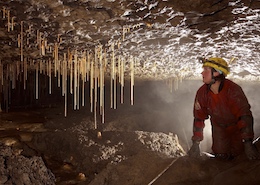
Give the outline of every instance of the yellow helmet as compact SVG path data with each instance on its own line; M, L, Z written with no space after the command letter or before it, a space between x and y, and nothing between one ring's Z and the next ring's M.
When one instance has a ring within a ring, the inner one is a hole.
M226 77L228 73L229 75L230 71L230 70L227 63L224 59L220 58L219 58L215 57L217 58L202 59L203 67L211 67L222 72L223 72L223 73Z

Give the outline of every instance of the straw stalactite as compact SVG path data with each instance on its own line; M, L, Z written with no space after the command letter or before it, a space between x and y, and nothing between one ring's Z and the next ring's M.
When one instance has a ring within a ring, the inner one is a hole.
M73 110L79 110L80 106L85 106L85 102L86 93L89 93L90 110L94 115L94 128L97 129L98 125L97 112L101 117L101 123L105 123L105 84L106 80L110 75L110 108L117 109L117 99L119 99L120 103L124 103L124 93L125 79L130 78L131 100L130 104L134 105L134 75L136 59L132 56L127 56L120 54L119 50L121 43L125 38L125 34L130 32L131 27L128 26L123 28L123 36L120 41L112 42L105 46L99 44L93 49L85 49L84 51L68 48L61 50L62 36L59 34L53 43L48 42L52 39L48 39L42 30L36 29L31 25L29 25L24 21L18 19L18 16L13 16L11 11L4 7L2 9L2 18L6 23L7 27L6 32L16 31L17 35L17 46L20 52L20 61L4 61L0 60L0 92L4 97L3 99L8 108L10 95L10 88L15 89L17 85L17 81L23 83L24 90L26 90L28 81L28 76L29 72L34 72L34 79L35 99L41 99L40 93L42 88L47 88L41 86L41 79L45 74L47 81L48 94L53 94L54 85L61 89L61 94L64 98L64 116L68 117L68 94L72 95ZM38 56L31 57L27 52L29 47L35 50ZM89 92L84 89L89 87ZM118 98L118 92L120 92L120 98ZM4 103L0 101L0 107ZM54 83L56 79L58 83ZM33 42L32 38L36 39ZM9 80L12 85L10 86ZM18 28L20 30L14 30Z

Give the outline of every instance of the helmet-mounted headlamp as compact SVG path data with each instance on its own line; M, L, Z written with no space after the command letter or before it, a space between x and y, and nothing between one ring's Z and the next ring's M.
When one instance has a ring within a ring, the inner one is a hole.
M203 65L203 67L211 67L218 71L224 72L222 73L226 76L228 73L229 75L230 70L227 63L224 59L220 58L210 58L208 59L202 58L200 56L199 60Z

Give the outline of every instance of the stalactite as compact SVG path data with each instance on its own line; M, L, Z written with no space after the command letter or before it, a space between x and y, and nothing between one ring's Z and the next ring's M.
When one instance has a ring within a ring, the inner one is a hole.
M93 84L94 76L93 78L94 72L94 66L93 62L94 64L93 58L90 62L90 89L89 87L90 93L90 111L93 112L93 97L94 83Z
M78 109L77 108L77 81L78 83L77 76L77 68L78 70L77 63L78 63L77 56L77 51L75 51L74 58L74 67L73 65L74 69L74 81L73 79L74 83L74 93L73 91L74 99L74 110Z
M8 28L7 29L9 33L11 28L10 27L11 24L10 21L10 10L7 10L7 26Z
M20 39L20 52L21 54L20 53L21 57L21 61L23 61L23 21L21 21L21 26Z
M52 92L52 63L50 59L49 61L49 67L48 65L49 68L48 70L49 72L48 76L49 74L49 94L53 93Z
M124 102L124 75L125 69L124 64L124 60L122 60L121 63L121 69L120 67L121 73L121 81L120 79L121 85L121 104L125 103Z
M82 106L85 106L85 90L86 74L86 61L87 63L86 55L86 51L83 52L83 57L81 61L81 65L82 73L81 72L82 80Z
M14 21L15 17L13 16L11 19L11 31L14 31L14 23L15 25Z
M35 29L30 24L27 30L25 29L27 24L23 21L17 20L15 16L11 16L11 11L4 7L2 7L3 17L7 23L7 32L14 31L16 25L20 25L20 30L17 34L17 46L20 51L20 60L11 64L6 64L6 71L5 71L3 62L0 60L0 79L1 85L0 92L4 92L4 101L7 108L10 101L10 88L15 89L18 80L23 83L24 91L28 85L28 90L34 89L35 93L35 100L39 99L41 92L41 85L40 80L41 75L46 75L48 89L46 91L51 95L54 91L54 80L57 80L57 87L61 87L61 95L64 96L64 116L67 117L68 105L68 92L72 95L74 110L78 110L80 105L85 106L85 90L86 82L89 82L89 89L90 111L94 113L94 128L98 129L97 116L97 111L99 111L101 118L101 122L105 124L105 85L106 75L110 75L110 104L111 108L116 109L117 105L118 92L120 91L120 103L124 103L124 92L125 80L126 68L130 73L131 99L131 105L134 105L134 74L136 59L131 56L127 59L120 55L118 51L121 43L125 38L125 34L136 27L126 26L123 27L123 37L116 41L111 43L110 47L106 48L100 44L95 47L94 51L72 51L68 48L66 52L61 55L59 49L61 49L60 45L62 41L62 36L58 34L57 39L52 43L48 43L48 38L45 37L44 31L40 31L39 28ZM26 55L27 47L33 48L39 56L33 59ZM36 35L35 42L29 39ZM33 87L31 87L31 78L34 79ZM30 73L35 75L27 79Z
M93 75L94 79L94 128L97 129L97 89L98 83L97 78L98 80L97 75L98 77L97 70L97 48L95 48L95 57L94 64L95 62L94 69L94 77Z
M35 73L36 75L35 79L36 85L35 84L36 92L35 90L36 94L35 92L36 96L36 99L40 98L39 97L39 86L38 88L39 84L39 74L38 67L38 63L35 63L35 67L36 65L35 69Z
M177 76L174 80L174 89L175 91L178 90L179 86L179 78Z
M117 106L117 100L116 102L117 98L117 84L116 73L116 69L114 69L114 73L113 77L114 75L113 83L114 81L113 88L114 86L113 93L113 97L114 95L113 100L114 100L113 104L113 108L116 109L117 108L116 104Z
M132 57L130 60L130 71L131 75L130 73L131 77L130 75L131 81L131 105L135 104L134 103L134 60Z

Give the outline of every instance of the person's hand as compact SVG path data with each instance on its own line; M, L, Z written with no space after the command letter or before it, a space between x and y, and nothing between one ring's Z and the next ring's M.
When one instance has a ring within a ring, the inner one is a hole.
M188 152L188 154L190 157L199 158L200 156L200 145L199 147L200 142L196 141L193 141L193 144Z
M256 146L251 143L253 142L249 141L246 141L245 143L244 141L245 153L248 158L248 159L253 160L259 159L260 158L259 153L257 150Z

